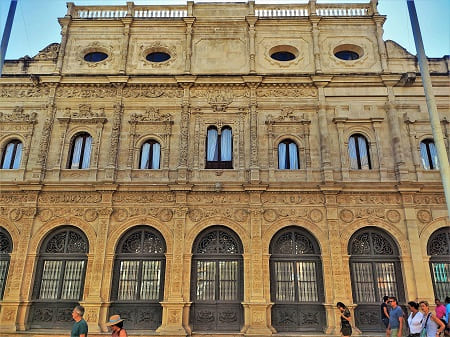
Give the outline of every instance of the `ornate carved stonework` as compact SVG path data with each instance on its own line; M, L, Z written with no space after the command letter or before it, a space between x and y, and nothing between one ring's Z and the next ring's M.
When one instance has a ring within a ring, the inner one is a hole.
M339 194L337 197L337 201L339 204L354 205L377 205L375 204L384 205L397 205L401 204L401 198L399 195L387 194L372 194L356 193L354 194Z
M261 199L263 204L283 204L314 205L323 205L325 201L324 196L320 194L308 193L284 193L266 192L262 194Z
M234 204L247 203L249 199L248 195L244 193L226 193L228 194L222 193L190 193L187 199L189 203L208 204L212 204L216 205L223 204L228 204L232 203Z
M432 204L445 204L445 196L443 195L423 194L419 194L414 196L414 203L417 204L423 204L427 205Z
M95 192L65 192L61 193L55 192L44 192L40 194L38 199L39 203L45 203L56 204L60 203L81 204L88 204L97 203L101 202L102 198L101 193Z
M279 85L261 85L257 90L257 96L262 98L269 97L309 97L314 98L312 97L317 97L317 89L313 86L304 84L302 85L297 85L281 84Z
M122 222L132 217L139 216L151 216L159 219L164 222L169 222L173 217L173 210L168 208L152 207L128 207L126 208L114 208L113 215L117 221Z
M62 85L57 88L56 93L56 98L112 98L116 97L117 93L117 88L111 85Z
M50 88L46 86L20 85L14 86L16 85L4 85L0 87L0 97L5 98L31 98L38 97L47 98L50 91Z
M417 218L420 222L425 224L430 222L431 220L432 222L432 216L430 212L428 210L422 209L417 212Z
M148 192L144 193L140 192L116 192L113 197L113 203L141 203L152 204L167 203L171 203L175 202L175 194L168 192Z
M144 85L129 85L124 88L123 93L123 97L128 98L179 98L183 97L183 90L177 87L164 86Z
M37 113L35 112L29 114L22 112L24 111L23 107L17 106L14 110L14 112L10 114L6 114L2 112L0 112L0 123L36 123L36 121Z
M59 51L60 47L60 43L52 43L43 49L39 51L39 53L32 58L35 60L43 61L47 60L56 61Z
M173 120L171 114L164 114L160 113L159 109L154 107L150 107L152 108L147 109L145 113L141 114L136 114L138 113L132 114L132 115L130 119L130 123L147 122L164 122Z
M218 208L190 208L188 215L190 220L194 222L198 222L205 218L218 216L232 219L238 222L243 222L247 220L249 213L248 209Z

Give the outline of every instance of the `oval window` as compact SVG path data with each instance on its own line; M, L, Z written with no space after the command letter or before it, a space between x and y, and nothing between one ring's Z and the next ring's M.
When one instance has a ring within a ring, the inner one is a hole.
M104 60L109 56L105 53L101 52L89 52L91 53L87 53L84 57L84 60L88 62L99 62Z
M290 61L295 59L296 57L293 53L286 51L279 51L272 54L271 53L271 58L276 60L279 61Z
M147 60L151 62L163 62L168 60L172 57L167 53L163 52L151 52L153 53L149 53L146 57L146 61Z
M342 60L348 60L346 61L352 60L356 60L360 58L359 54L353 51L345 50L337 52L334 55L338 58Z

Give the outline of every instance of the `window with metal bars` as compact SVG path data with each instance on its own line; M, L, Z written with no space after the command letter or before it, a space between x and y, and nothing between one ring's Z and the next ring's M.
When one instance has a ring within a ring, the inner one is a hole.
M160 152L161 146L157 141L153 140L148 140L141 146L141 153L139 167L141 169L160 169Z
M360 230L353 235L349 243L350 267L354 302L359 304L364 303L381 303L383 296L396 296L399 300L399 302L404 301L404 295L398 250L397 246L391 238L383 231L375 228L369 227Z
M437 152L434 141L431 139L424 139L420 144L421 161L424 169L429 170L439 169L439 164L438 159Z
M119 242L116 252L114 272L114 278L111 298L115 301L140 301L157 302L162 301L165 260L165 241L159 232L150 227L144 226L140 226L127 232Z
M12 140L4 147L3 152L1 164L1 168L4 169L19 169L21 160L23 145L21 141L17 140Z
M90 159L92 147L92 137L87 133L83 132L76 135L71 143L67 168L72 169L85 169L89 168L90 164Z
M210 126L207 131L206 144L206 169L232 169L232 157L233 153L232 142L232 129L228 126L224 126L220 131L214 126Z
M76 301L81 299L83 294L83 287L87 260L88 246L88 242L84 234L76 228L72 227L66 227L57 230L46 239L41 247L38 259L38 264L36 281L34 295L34 299L39 300L71 300Z
M12 253L13 245L12 240L7 230L0 226L0 299L2 301L5 288L8 273L10 258L10 254Z
M300 165L299 166L299 161L298 148L296 143L290 139L286 139L279 143L278 148L278 165L279 169L283 169L294 170L299 169Z
M350 163L350 169L372 169L370 157L369 144L367 140L363 135L359 134L354 134L350 136L348 144L348 148Z
M277 303L319 302L323 300L322 272L321 268L320 250L316 241L310 234L301 228L289 227L281 231L275 235L271 242L270 248L271 258L271 272L272 300Z
M442 299L450 295L450 229L446 227L434 232L429 238L427 246L427 253L430 257L429 264L433 282L434 293L436 298Z

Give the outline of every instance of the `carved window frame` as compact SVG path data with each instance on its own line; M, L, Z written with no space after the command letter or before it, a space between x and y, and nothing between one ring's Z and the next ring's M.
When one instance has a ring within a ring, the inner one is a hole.
M429 263L430 273L432 277L433 287L435 298L443 299L448 295L448 290L450 287L450 280L444 276L450 272L450 227L445 227L439 229L432 233L427 243L427 254L430 258Z
M13 242L11 237L8 231L4 228L0 226L0 249L1 247L0 256L0 263L1 267L0 272L0 302L3 298L3 297L7 280L10 262L11 254L13 250Z
M311 162L310 135L311 121L305 118L305 116L296 116L294 108L286 107L281 110L281 115L275 118L270 114L265 122L267 127L268 143L268 148L269 168L286 173L291 171L296 172L303 171L311 168ZM278 144L286 139L292 139L297 145L299 161L299 169L295 170L280 170L278 160Z

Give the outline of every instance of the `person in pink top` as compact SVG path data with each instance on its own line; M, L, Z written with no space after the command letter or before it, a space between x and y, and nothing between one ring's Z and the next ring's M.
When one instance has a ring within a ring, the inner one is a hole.
M436 298L435 301L436 306L435 310L436 314L436 317L443 321L444 321L446 314L446 308L440 300Z

